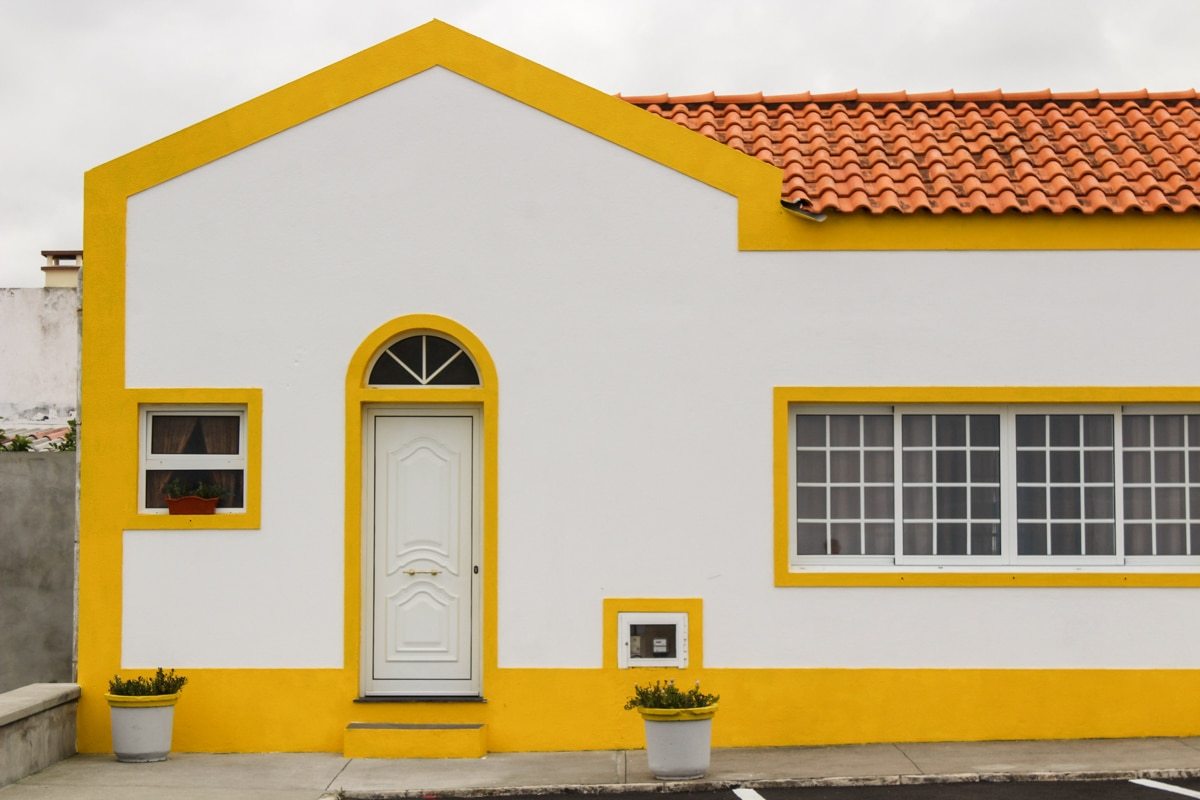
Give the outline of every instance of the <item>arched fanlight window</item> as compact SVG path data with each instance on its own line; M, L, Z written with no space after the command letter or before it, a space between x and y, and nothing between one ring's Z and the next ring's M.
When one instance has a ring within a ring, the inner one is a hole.
M377 359L370 372L369 385L442 386L478 386L480 382L477 370L469 355L456 343L446 338L432 334L420 334L401 339L388 347Z

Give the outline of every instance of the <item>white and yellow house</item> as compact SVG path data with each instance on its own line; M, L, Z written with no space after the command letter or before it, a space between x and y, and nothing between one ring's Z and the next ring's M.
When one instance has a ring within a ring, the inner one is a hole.
M1200 734L1200 370L1193 336L1200 285L1200 125L1195 94L612 98L437 21L432 22L92 170L86 176L79 664L81 752L109 750L106 679L169 665L191 679L177 712L176 749L198 751L322 751L397 754L640 747L640 722L621 705L635 683L670 678L721 693L716 746ZM215 484L223 494L215 515L168 514L163 491L170 482Z

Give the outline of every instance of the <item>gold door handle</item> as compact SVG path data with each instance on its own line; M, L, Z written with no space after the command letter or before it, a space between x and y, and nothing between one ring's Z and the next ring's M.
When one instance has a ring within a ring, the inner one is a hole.
M422 570L408 569L403 571L406 575L412 576L420 574L426 574L435 576L441 574L441 570Z

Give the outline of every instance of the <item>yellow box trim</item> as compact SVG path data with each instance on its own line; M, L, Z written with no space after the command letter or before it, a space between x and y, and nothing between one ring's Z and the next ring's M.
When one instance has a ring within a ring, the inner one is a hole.
M140 513L137 507L137 486L141 479L140 468L135 453L134 464L134 490L129 499L133 506L123 527L128 530L214 530L257 529L261 527L262 441L262 390L257 388L242 389L178 388L129 389L124 394L131 403L135 414L140 414L141 407L149 405L237 405L246 407L246 472L244 480L244 512L208 515L173 515Z
M481 758L487 754L487 737L485 724L470 727L426 728L346 728L344 736L343 755L348 758Z
M901 568L885 572L795 572L789 563L790 503L788 435L789 409L793 404L1145 404L1200 403L1200 387L909 387L775 387L773 401L773 439L774 565L775 585L782 587L1092 587L1200 587L1200 572L1147 573L1139 572L954 572L950 566L939 572L906 572Z
M631 674L632 682L644 682L647 678L664 680L673 679L680 683L697 679L691 675L703 668L703 598L605 598L603 602L602 623L603 669L618 670L617 654L618 614L636 612L687 613L688 617L689 657L687 669L636 667L620 670L621 674Z

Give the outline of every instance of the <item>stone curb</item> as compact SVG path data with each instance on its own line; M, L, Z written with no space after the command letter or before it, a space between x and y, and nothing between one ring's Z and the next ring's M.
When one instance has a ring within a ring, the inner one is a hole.
M572 784L444 789L364 790L345 789L323 796L329 800L398 800L412 798L476 798L563 795L588 795L703 792L748 788L755 789L914 785L925 784L1045 782L1066 781L1122 781L1135 779L1176 780L1200 777L1200 768L1175 769L1110 770L913 774L776 779L710 780L607 784Z

